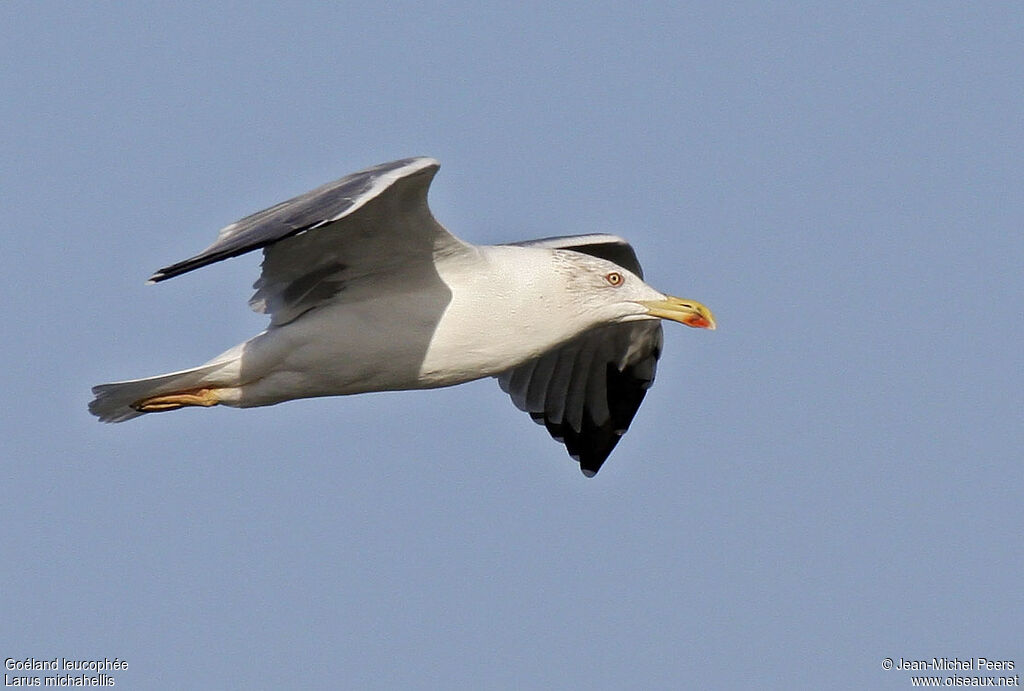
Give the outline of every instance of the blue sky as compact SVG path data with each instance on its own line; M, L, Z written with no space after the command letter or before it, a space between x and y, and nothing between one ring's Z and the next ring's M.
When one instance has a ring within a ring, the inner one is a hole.
M425 687L907 688L910 673L881 670L883 658L982 657L1023 661L1024 542L1020 512L1024 439L1024 135L1024 9L1013 3L751 3L420 4L7 2L0 5L0 171L3 206L5 410L0 420L4 498L0 503L0 657L126 658L116 683L131 688ZM205 248L221 225L364 166L412 155L432 155L442 162L430 199L438 220L465 240L485 244L572 233L612 232L632 240L653 286L706 303L719 319L715 333L668 325L658 379L626 438L592 481L489 380L445 390L312 400L253 410L190 410L108 427L86 414L90 385L196 365L264 327L245 304L260 261L254 253L154 287L143 284L153 270Z

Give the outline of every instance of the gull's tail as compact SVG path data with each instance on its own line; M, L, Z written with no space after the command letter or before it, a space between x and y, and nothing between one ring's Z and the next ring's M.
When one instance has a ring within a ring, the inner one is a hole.
M103 422L113 423L126 421L152 411L141 410L136 407L140 402L159 396L195 391L209 385L223 386L224 376L215 376L230 363L219 361L190 369L142 379L103 384L93 387L94 400L89 404L89 411ZM211 405L214 403L203 403L200 405ZM151 409L171 409L167 407Z

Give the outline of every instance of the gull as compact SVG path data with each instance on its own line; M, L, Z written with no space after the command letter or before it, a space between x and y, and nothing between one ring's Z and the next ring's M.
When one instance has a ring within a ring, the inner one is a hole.
M88 409L103 422L120 422L153 412L221 405L242 408L271 405L300 398L445 387L493 376L515 404L563 444L588 478L595 475L629 426L654 378L663 343L662 318L705 330L716 328L712 313L701 303L664 294L646 284L633 248L619 236L600 234L557 237L492 246L472 245L450 234L433 216L427 204L428 188L440 165L433 158L417 157L382 164L347 176L225 226L211 246L195 256L158 270L149 281L153 284L262 247L264 262L249 306L271 319L266 330L198 367L157 376L96 386Z

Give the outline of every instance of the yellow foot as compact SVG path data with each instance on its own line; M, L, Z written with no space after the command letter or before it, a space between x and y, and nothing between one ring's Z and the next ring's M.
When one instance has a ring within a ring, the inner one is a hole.
M188 406L199 406L208 407L217 405L220 401L216 389L204 389L187 392L155 396L137 401L130 406L138 411L146 413L173 410Z

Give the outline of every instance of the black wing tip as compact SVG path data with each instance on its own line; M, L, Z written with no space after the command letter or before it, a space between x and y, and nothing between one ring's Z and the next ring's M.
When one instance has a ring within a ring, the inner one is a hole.
M155 284L169 279L202 267L231 255L221 255L221 252L213 255L200 254L185 260L161 268L152 274L147 281L148 285Z
M610 455L614 444L606 452L588 453L573 458L579 462L581 472L586 478L594 478Z
M586 477L591 478L595 476L610 456L621 438L622 434L609 432L608 425L595 425L586 416L581 430L577 432L566 422L560 423L546 422L547 429L552 438L564 444L570 458L578 463L581 471Z
M167 280L192 271L207 265L228 257L207 258L193 258L158 270L147 279L146 284L151 285Z
M616 439L609 443L607 447L600 449L589 449L578 457L573 458L579 462L581 472L588 478L593 478L600 470L610 456L616 445L618 440Z
M159 269L147 279L146 284L151 285L173 278L201 267L216 260L206 261L198 261L194 258Z

